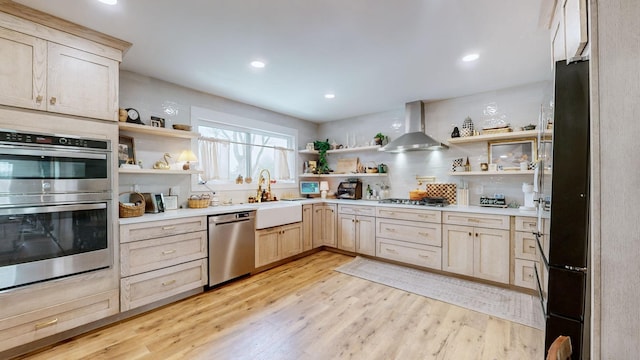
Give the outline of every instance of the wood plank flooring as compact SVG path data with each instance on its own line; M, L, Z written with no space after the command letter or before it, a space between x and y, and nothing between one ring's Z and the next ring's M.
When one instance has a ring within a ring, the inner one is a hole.
M333 271L338 266L351 260L349 256L323 251L318 253L136 317L83 335L20 359L277 359L541 359L544 355L542 331Z

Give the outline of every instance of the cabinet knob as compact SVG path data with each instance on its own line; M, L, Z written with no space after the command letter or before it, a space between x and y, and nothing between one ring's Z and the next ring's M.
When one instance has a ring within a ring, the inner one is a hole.
M472 236L472 233L470 232L467 234L470 236Z
M50 99L50 103L51 105L55 105L57 101L56 97L51 97Z
M475 236L478 237L478 233L475 233Z
M38 95L36 98L36 103L38 103L38 104L42 102L43 98L43 96L42 95Z

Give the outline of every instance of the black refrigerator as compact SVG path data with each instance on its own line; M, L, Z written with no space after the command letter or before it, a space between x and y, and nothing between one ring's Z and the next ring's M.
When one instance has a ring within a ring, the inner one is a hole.
M589 61L578 61L567 64L564 60L555 64L554 102L550 204L550 221L547 234L543 235L544 231L539 231L536 235L542 259L541 265L545 268L540 272L549 277L544 281L538 279L541 301L546 322L545 335L545 348L548 349L552 342L560 335L570 336L573 349L572 359L589 359L589 314L590 310L589 287L589 188L590 181L589 124ZM548 236L548 243L545 247L544 236Z

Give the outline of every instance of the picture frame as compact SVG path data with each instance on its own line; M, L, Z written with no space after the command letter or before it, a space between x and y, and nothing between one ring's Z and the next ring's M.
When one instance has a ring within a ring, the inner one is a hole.
M118 152L118 162L119 166L125 164L133 164L133 165L137 164L135 154L135 150L134 139L131 137L123 135L119 135Z
M536 150L536 141L535 137L530 139L527 139L500 141L492 141L488 143L488 164L496 164L499 169L506 170L519 170L521 162L533 163L537 158Z
M164 128L165 126L165 119L163 118L158 117L154 116L151 116L151 124L149 124L153 127L159 127Z

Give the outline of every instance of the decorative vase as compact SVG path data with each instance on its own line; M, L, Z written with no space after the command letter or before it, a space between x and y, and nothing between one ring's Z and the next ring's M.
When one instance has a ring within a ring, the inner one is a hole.
M470 117L466 117L462 125L462 128L460 133L462 137L472 136L474 129L474 125L472 120Z

